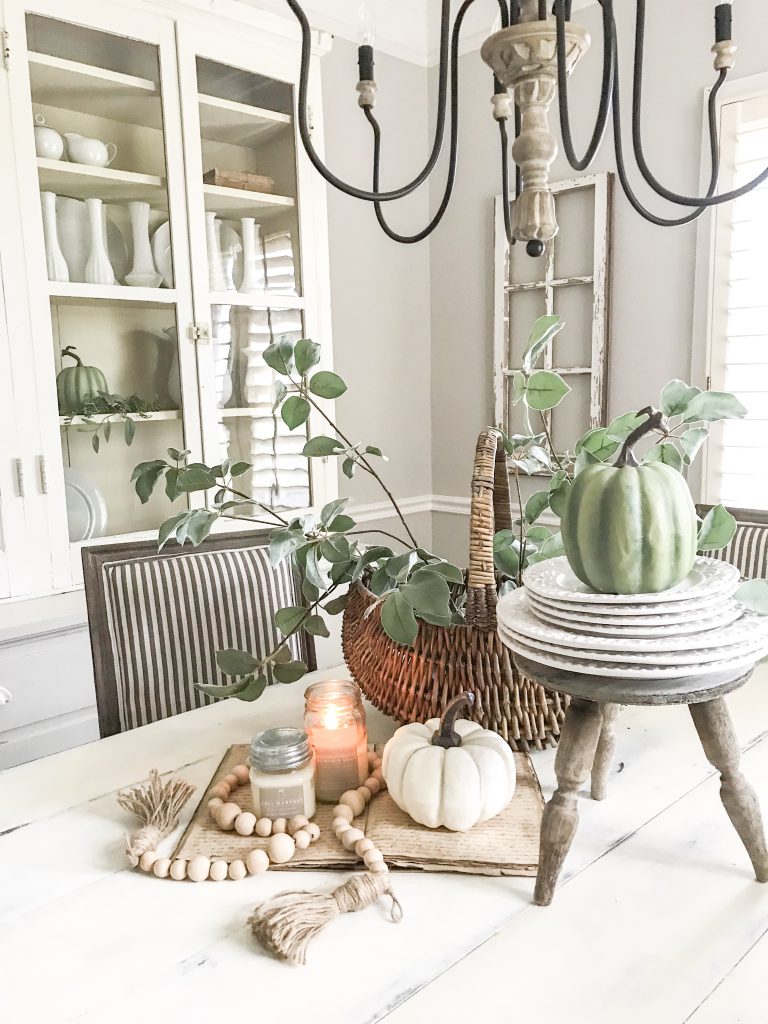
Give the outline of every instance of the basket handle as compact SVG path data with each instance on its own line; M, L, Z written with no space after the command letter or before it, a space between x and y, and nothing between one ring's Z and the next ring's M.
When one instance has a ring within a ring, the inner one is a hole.
M512 528L511 504L508 471L500 431L487 427L480 433L476 447L471 488L470 545L467 587L466 624L492 630L496 628L496 606L498 598L493 553L493 539L495 531Z

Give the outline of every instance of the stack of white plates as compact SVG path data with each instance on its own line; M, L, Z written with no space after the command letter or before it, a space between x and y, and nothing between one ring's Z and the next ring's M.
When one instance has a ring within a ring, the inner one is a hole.
M524 587L501 598L497 610L499 636L514 652L537 663L591 675L619 678L656 679L712 674L749 667L768 654L768 618L744 609L732 596L739 583L739 571L728 563L699 556L689 576L674 588L658 593L627 595L604 594L592 590L576 578L564 556L532 565L523 576Z

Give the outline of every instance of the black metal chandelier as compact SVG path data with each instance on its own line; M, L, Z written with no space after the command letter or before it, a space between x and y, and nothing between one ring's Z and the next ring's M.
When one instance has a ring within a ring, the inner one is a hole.
M601 0L603 40L602 88L594 128L583 157L576 155L570 124L567 79L590 44L589 34L571 20L572 0L555 0L550 13L547 0L497 0L502 27L482 44L481 55L493 72L492 112L499 127L501 147L501 178L506 235L509 243L525 242L528 255L538 257L558 229L548 173L557 153L557 143L549 127L549 108L558 96L562 142L569 164L579 172L588 167L600 147L610 115L612 119L616 165L620 183L631 205L645 219L661 227L679 226L697 219L707 208L737 199L768 179L768 168L739 188L716 195L720 165L716 99L733 63L736 48L731 39L732 11L730 2L715 5L714 67L718 75L708 98L708 134L711 168L706 195L694 198L667 189L651 172L643 151L641 124L646 0L636 0L632 109L632 142L635 161L643 179L659 197L691 211L673 219L659 216L647 209L633 191L628 178L622 141L617 36L612 0ZM340 179L325 166L313 147L308 126L307 97L312 31L298 0L286 0L302 29L302 50L298 110L300 136L308 157L325 180L347 195L372 203L379 225L390 238L401 243L414 243L427 237L441 221L450 201L455 181L458 149L459 43L464 16L476 0L463 0L451 26L450 0L442 0L437 113L433 146L425 166L413 180L397 189L380 191L381 128L373 112L377 87L374 77L374 52L369 40L358 47L358 102L373 132L372 190L361 189ZM424 183L435 168L444 140L450 94L448 176L441 202L427 226L412 235L398 234L386 222L382 204L407 196ZM515 124L511 155L515 163L515 203L510 210L510 151L507 122Z

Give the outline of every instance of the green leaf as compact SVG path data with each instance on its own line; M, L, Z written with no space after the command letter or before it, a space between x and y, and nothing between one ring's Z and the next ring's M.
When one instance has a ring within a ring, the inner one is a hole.
M701 427L695 427L687 430L682 433L679 438L683 453L683 457L685 465L691 465L697 456L699 450L709 435L709 428Z
M272 660L274 664L285 664L293 660L293 656L288 646L285 643L277 649L272 656Z
M304 377L311 368L320 362L321 354L321 346L309 339L300 339L296 344L294 351L294 358L297 371Z
M134 467L130 480L132 482L148 471L158 467L163 468L169 465L163 460L151 460L153 461L144 462L139 464Z
M336 584L342 583L351 582L351 571L354 564L351 560L347 562L332 563L330 573L331 581Z
M284 401L281 410L281 417L291 431L305 423L309 416L310 412L310 405L305 399L296 395L292 395Z
M408 583L402 584L399 589L400 593L416 611L423 612L439 616L450 616L448 583L444 577L428 568L422 568L414 572Z
M460 568L446 561L437 562L430 563L428 567L430 571L438 573L445 578L448 582L455 583L464 583L464 573Z
M158 537L158 551L161 551L167 542L175 533L177 528L181 521L187 518L189 514L188 512L183 512L163 522L159 528Z
M330 633L322 617L317 614L312 614L304 621L303 626L304 630L312 635L324 637L329 637Z
M227 675L239 676L251 673L259 666L259 662L249 652L237 649L227 649L216 651L216 662L220 670Z
M278 610L274 616L275 627L285 636L294 632L307 614L306 608L299 606L288 606Z
M410 550L402 554L389 558L385 564L386 571L391 578L403 582L406 578L411 569L418 560L418 555L416 551Z
M151 495L158 480L162 474L165 464L164 462L160 466L156 466L147 470L135 480L135 490L142 503L146 503ZM168 470L169 473L176 471Z
M435 614L419 610L415 610L415 614L418 619L430 624L445 628L451 625L453 620L453 616L449 609L448 613L444 615Z
M99 453L100 443L100 439L98 433L94 432L92 436L91 441L92 447L95 453Z
M383 628L389 637L397 643L409 646L413 644L418 634L418 626L413 608L399 591L395 591L384 600L381 609L381 620Z
M112 426L111 421L107 420L104 424L103 431L105 442L109 442L111 435L111 430Z
M276 342L267 347L263 354L263 358L267 365L278 373L287 376L292 372L293 366L293 358L294 342L287 336L283 336Z
M580 473L590 465L598 465L602 464L600 459L599 459L586 448L582 448L577 457L574 467L574 477Z
M493 542L494 565L503 574L510 577L516 577L520 567L519 556L519 542L512 530L501 530L494 535Z
M345 446L336 439L323 435L319 435L308 440L304 446L302 453L305 457L318 457L334 455Z
M562 556L565 552L561 533L557 532L545 541L539 552L542 559L547 559Z
M251 677L247 682L247 687L234 695L237 699L249 702L255 701L262 695L267 685L267 679L265 675L257 677Z
M356 524L355 520L347 515L337 515L328 526L329 531L334 532L345 532L351 530Z
M320 589L305 578L302 582L301 588L303 596L310 604L316 602L320 595Z
M536 320L523 353L522 365L526 373L530 373L533 367L551 339L561 330L564 325L561 321L559 316L545 315Z
M279 682L287 684L292 683L296 681L306 674L308 667L303 661L298 660L289 662L282 664L276 664L273 668L273 675Z
M250 463L242 462L237 462L230 467L230 476L233 478L239 477L248 471L251 467Z
M200 684L194 683L195 689L205 694L216 699L222 699L236 697L247 688L251 677L249 677L232 684L210 685Z
M344 535L327 538L320 543L320 551L323 558L332 563L347 562L351 561L350 542Z
M386 565L382 565L373 572L369 584L369 588L376 596L380 596L387 592L392 590L394 586L393 578L389 575Z
M549 491L545 490L534 493L527 501L525 505L524 517L528 524L533 524L549 506Z
M694 397L701 393L701 389L687 384L681 380L675 379L665 385L661 393L661 411L667 416L684 415L689 404Z
M273 412L278 408L288 393L288 389L284 382L280 380L274 381L274 391L275 395L272 407Z
M582 449L591 452L600 461L606 461L616 452L619 446L619 442L609 434L609 428L596 428L589 431L577 442L576 449L577 455Z
M511 390L511 399L513 405L518 404L525 394L527 385L527 380L525 374L519 370L515 370L512 375Z
M526 541L537 544L546 542L552 535L552 531L546 527L542 526L534 526L526 531Z
M684 422L702 421L711 422L723 419L734 419L743 418L748 412L741 402L732 394L723 392L703 391L692 399L688 405L684 418Z
M197 546L209 535L213 525L219 517L219 513L203 509L197 509L190 513L187 526L187 537L193 546Z
M201 490L205 490L216 486L216 479L206 466L202 468L189 468L183 469L179 472L176 484L177 489L181 492L187 493Z
M126 446L130 446L135 436L136 429L135 422L130 417L126 417L124 421L124 438Z
M557 406L560 402L571 389L559 374L545 370L538 370L532 374L528 382L525 399L528 406L533 409L540 411L545 411Z
M682 472L683 466L683 459L677 447L672 442L663 442L663 443L655 445L648 450L643 460L644 463L660 462L673 468L679 472Z
M306 578L322 592L328 588L329 584L329 579L327 575L320 565L320 558L319 545L313 544L310 548L307 553L305 568Z
M640 415L634 412L628 412L614 419L606 428L607 436L619 442L623 442L633 430L647 419L646 414Z
M342 469L344 475L351 479L353 478L356 470L356 461L349 457L343 460Z
M166 470L165 477L165 492L170 501L175 501L180 495L177 484L179 470L172 467Z
M738 587L733 596L738 601L746 608L763 615L768 615L768 580L756 579L744 582Z
M698 551L710 551L723 548L733 539L737 526L735 518L727 511L723 505L719 504L711 509L705 517L698 531L697 546Z
M273 566L277 566L285 558L292 554L301 546L305 543L306 539L303 533L293 530L282 529L274 532L270 535L270 541L269 545L270 553L270 561Z
M348 594L343 594L328 601L322 606L327 613L333 616L342 612L346 606L348 599Z
M344 509L351 499L348 497L332 500L323 506L321 510L319 520L322 525L326 527L334 517Z
M319 397L327 399L335 399L344 394L347 390L347 385L338 375L330 371L319 371L312 376L308 386L311 393Z
M557 517L562 517L569 492L572 483L564 471L558 471L553 477L550 483L549 496L549 504L552 511Z
M389 548L385 546L372 546L364 551L359 557L352 574L352 581L355 581L361 577L366 567L370 564L381 559L393 557L393 551Z
M385 456L380 448L376 446L366 446L363 453L367 454L382 458L387 462L387 456Z

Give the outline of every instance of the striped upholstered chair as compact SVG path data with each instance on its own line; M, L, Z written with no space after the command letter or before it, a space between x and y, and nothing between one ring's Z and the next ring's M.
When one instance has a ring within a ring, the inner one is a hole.
M711 552L711 556L728 562L738 567L743 579L768 578L768 511L762 510L728 508L737 521L737 528L733 539L725 548ZM702 505L697 507L698 514L703 517L712 506Z
M230 682L216 666L215 651L228 648L246 649L257 656L272 649L280 639L272 620L277 608L304 603L289 560L274 569L270 563L266 531L211 537L198 548L168 547L158 554L155 540L83 548L83 562L100 732L105 737L211 703L212 699L200 693L193 684ZM288 642L294 656L316 668L314 642L304 633Z

